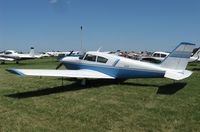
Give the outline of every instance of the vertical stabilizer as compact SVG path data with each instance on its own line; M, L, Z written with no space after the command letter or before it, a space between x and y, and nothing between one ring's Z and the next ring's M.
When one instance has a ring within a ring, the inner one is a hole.
M195 44L184 42L181 43L170 53L168 57L166 57L166 59L161 63L161 67L162 67L174 70L185 70L185 69L187 65L192 52L194 48Z
M36 56L35 55L34 51L34 47L32 47L31 46L29 55L32 57Z

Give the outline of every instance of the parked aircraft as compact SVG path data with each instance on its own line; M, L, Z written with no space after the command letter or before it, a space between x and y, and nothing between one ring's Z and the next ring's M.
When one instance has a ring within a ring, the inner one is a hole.
M143 61L147 61L157 63L159 63L165 59L170 53L157 51L155 52L149 57L142 57L141 60Z
M19 53L13 50L7 50L1 53L0 56L1 59L0 59L2 62L9 61L16 61L16 63L19 63L19 61L24 60L31 59L35 59L36 58L34 53L34 49L32 46L31 49L29 53L30 54L25 54Z
M171 53L163 52L155 52L149 57L144 57L140 60L145 61L147 61L155 63L160 63ZM189 62L200 61L200 48L189 58Z
M194 56L191 56L189 62L200 61L200 48L192 55Z
M95 52L90 51L79 57L71 56L67 56L62 59L60 65L58 65L57 69L63 64L68 70L60 70L40 69L8 69L9 72L14 73L19 75L38 76L51 76L58 77L77 78L81 78L84 85L86 80L90 78L103 79L118 79L141 78L163 78L163 77L175 80L180 80L189 77L192 73L191 71L185 70L194 47L194 44L183 42L177 46L168 56L161 64L155 64L131 59L110 54L94 51Z
M47 55L57 57L60 56L66 56L72 52L70 51L54 51L50 52L46 52L46 54L49 54ZM73 55L78 55L79 53L79 51L73 51Z

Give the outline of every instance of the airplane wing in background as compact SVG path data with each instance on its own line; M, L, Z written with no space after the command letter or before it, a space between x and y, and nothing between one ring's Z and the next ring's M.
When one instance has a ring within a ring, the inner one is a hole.
M46 76L59 77L76 78L88 78L105 79L116 79L113 77L100 72L86 69L76 70L47 70L43 69L45 70L33 69L8 69L6 70L12 73L14 73L18 75L36 76Z
M13 61L16 60L12 58L8 58L0 57L0 61Z

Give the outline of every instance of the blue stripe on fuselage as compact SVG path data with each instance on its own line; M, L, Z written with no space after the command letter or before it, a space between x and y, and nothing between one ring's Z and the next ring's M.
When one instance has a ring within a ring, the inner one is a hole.
M79 63L68 63L64 62L65 67L69 69L76 69L74 70L81 69L88 69L98 71L113 77L116 78L148 78L153 77L151 78L156 77L154 78L159 77L164 77L165 72L163 71L157 72L159 71L138 70L140 69L130 69L129 67L129 69L113 67L105 66L91 65Z

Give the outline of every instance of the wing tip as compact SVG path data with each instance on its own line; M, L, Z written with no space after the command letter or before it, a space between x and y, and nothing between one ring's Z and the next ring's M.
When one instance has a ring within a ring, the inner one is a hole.
M24 74L18 70L13 68L9 69L6 69L6 71L10 72L10 73L18 75L23 76Z

